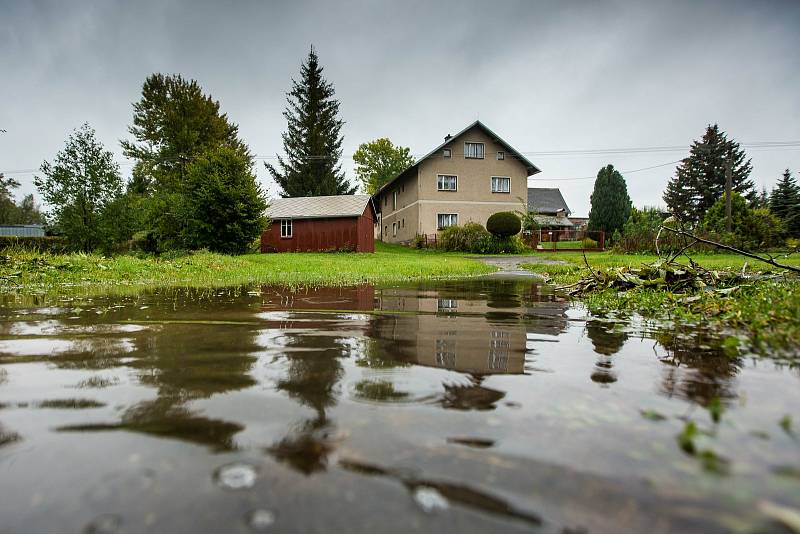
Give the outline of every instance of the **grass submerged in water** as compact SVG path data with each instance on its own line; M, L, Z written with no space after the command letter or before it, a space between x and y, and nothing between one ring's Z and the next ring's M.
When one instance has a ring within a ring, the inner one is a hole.
M7 293L83 294L123 293L158 287L220 287L250 284L280 284L292 287L345 286L369 283L388 283L412 280L467 277L491 272L495 269L477 261L464 258L457 254L415 250L376 242L376 253L303 253L253 254L234 256L202 252L173 257L123 255L109 258L94 254L53 255L21 250L11 250L0 253L0 291Z
M795 355L800 351L800 277L787 275L761 280L752 280L741 284L729 294L721 294L715 291L699 290L688 292L673 292L661 288L639 287L625 291L610 288L586 293L578 297L594 315L604 315L610 313L621 315L636 313L647 318L669 321L679 326L697 325L718 330L735 330L745 334L746 339L730 338L725 347L735 353L742 349L760 352L778 349L786 350ZM553 284L563 286L573 284L589 274L581 254L553 254L545 257L564 261L565 265L525 264L525 268L544 276ZM732 254L693 254L692 259L708 270L727 270L739 272L744 268L749 272L778 273L781 269ZM587 260L593 269L636 267L655 262L658 258L653 255L631 255L605 252L587 254ZM800 258L794 257L781 261L791 265L800 265ZM685 257L677 261L688 263Z

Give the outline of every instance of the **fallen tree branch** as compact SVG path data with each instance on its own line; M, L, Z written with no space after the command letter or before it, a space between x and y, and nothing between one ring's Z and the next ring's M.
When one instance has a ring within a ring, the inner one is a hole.
M721 249L726 250L751 258L761 261L779 268L788 270L796 273L800 273L800 268L779 263L771 256L765 257L745 251L707 239L699 237L685 230L672 228L661 225L659 232L663 229L676 234L693 239L697 242L704 243Z

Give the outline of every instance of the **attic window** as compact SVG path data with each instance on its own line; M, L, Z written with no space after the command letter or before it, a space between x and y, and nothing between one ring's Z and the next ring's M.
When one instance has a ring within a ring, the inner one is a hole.
M452 154L451 151L451 149L447 148L443 150L443 158L448 159L450 159Z
M498 151L497 154L496 159L499 160L504 160L504 157L505 155L503 151Z
M465 158L472 159L484 159L484 143L465 142L464 147L464 152Z

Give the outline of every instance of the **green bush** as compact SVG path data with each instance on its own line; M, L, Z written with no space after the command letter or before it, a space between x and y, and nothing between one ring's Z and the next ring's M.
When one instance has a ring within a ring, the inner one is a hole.
M481 239L479 243L477 249L471 252L486 254L517 254L526 251L527 247L519 236L503 237L497 237L490 234Z
M484 239L491 236L482 225L475 223L468 223L462 226L456 225L447 227L439 232L438 239L438 247L448 251L473 252L479 252L480 244Z
M65 253L69 251L69 245L67 240L63 237L45 236L40 237L26 236L0 236L0 250L5 250L11 248L16 248L33 251L43 252L47 252L55 254Z
M519 216L513 212L499 212L490 216L487 222L486 229L494 236L502 238L510 237L519 233L521 229L521 221Z
M726 218L725 197L723 196L708 210L703 221L703 230L715 236L717 240L729 245L745 249L766 249L783 245L784 228L782 221L769 212L768 208L752 209L745 198L733 191L731 202L731 233L726 232Z

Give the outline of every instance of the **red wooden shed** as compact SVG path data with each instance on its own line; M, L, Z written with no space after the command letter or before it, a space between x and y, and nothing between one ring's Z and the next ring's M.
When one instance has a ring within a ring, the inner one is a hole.
M272 200L267 212L272 224L261 236L261 252L283 252L349 250L360 252L374 252L374 222L377 216L370 195L342 195L336 196L281 198Z

